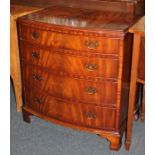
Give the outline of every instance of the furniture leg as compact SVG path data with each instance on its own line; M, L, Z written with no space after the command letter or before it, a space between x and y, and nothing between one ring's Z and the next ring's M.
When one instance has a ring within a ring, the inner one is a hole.
M132 67L131 71L132 69L130 86L129 100L128 113L127 128L125 144L126 149L129 150L131 143L132 128L133 122L133 115L135 102L136 86L137 73L139 53L140 37L139 35L135 34L134 37L133 53L132 58Z
M137 88L136 92L135 103L134 118L134 121L138 121L139 117L140 119L141 111L141 104L139 104L139 96L143 95L142 94L143 86L139 83L137 81L136 86L136 90Z
M138 121L140 114L141 107L139 103L139 95L140 97L142 90L141 92L142 89L140 88L142 88L140 84L137 83L136 86L136 91L135 102L134 115L134 121Z
M121 146L122 142L122 137L118 136L115 136L107 138L110 143L109 147L111 151L112 150L119 150Z
M15 19L11 16L10 17L10 40L11 38L10 43L10 69L11 77L13 82L15 94L17 109L18 112L21 112L22 108L21 110L22 102L22 91L21 78L20 65L18 44L17 32L16 23Z
M110 144L109 145L110 150L119 150L121 146L122 142L122 136L118 135L114 136L115 135L110 136L98 135L100 136L107 139L107 142L108 140Z
M33 115L31 114L24 109L22 109L23 119L25 122L30 123L31 122L30 115Z
M115 139L114 137L112 141L110 141L110 146L108 147L112 150L119 150L121 146L122 142L121 138L117 137Z
M17 77L17 79L14 77L12 77L13 84L14 88L16 101L17 111L20 112L22 111L22 92L21 83L18 83L19 79Z
M140 115L141 121L144 121L145 117L145 85L143 86L143 90L142 103L141 114Z

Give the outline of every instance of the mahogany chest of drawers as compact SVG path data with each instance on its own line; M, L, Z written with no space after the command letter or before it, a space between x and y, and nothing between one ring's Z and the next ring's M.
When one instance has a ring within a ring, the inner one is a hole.
M18 19L18 27L20 47L20 54L22 75L23 93L24 102L23 109L23 117L25 121L30 122L30 115L34 115L51 122L76 129L92 132L106 138L110 141L110 149L118 150L121 145L122 136L126 128L126 124L128 107L130 72L130 67L132 51L132 35L126 32L127 30L133 22L126 14L107 11L99 11L74 8L53 6L53 7L42 10L22 17Z

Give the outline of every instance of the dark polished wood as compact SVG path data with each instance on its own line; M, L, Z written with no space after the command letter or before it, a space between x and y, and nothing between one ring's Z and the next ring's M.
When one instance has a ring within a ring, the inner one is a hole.
M66 74L71 76L76 75L82 77L80 76L86 77L84 76L90 77L115 80L118 78L118 57L116 56L111 56L99 55L98 53L90 51L87 53L84 51L78 51L75 54L73 50L66 50L50 48L43 48L29 44L26 42L22 42L22 40L20 45L21 53L21 60L26 63L28 63L32 65L38 66L44 69L46 68L50 72L52 72L56 74Z
M50 74L42 70L41 71L38 67L24 66L23 64L23 80L24 84L41 90L43 92L47 92L52 95L58 98L61 98L73 101L78 101L91 104L103 105L112 106L116 106L116 102L115 104L116 99L117 85L116 81L108 81L96 79L95 81L92 77L92 79L87 79L85 76L83 79L76 77L71 77L67 76L67 77L61 74L58 75ZM36 79L37 77L41 79ZM29 69L32 68L31 70Z
M57 1L53 0L46 0L46 2L42 0L11 0L11 3L14 4L19 4L31 6L38 7L45 7L43 8L49 7L55 5L63 6L67 6L75 8L91 9L96 10L112 11L117 12L125 13L129 14L129 15L131 19L135 19L143 15L144 15L145 7L145 0L61 0Z
M24 22L19 27L19 36L23 36L19 39L22 40L26 40L32 44L36 44L40 46L52 47L64 49L70 49L79 51L83 52L88 51L92 52L99 53L103 52L109 54L118 54L119 46L120 41L116 38L104 38L103 39L102 34L97 34L100 36L95 36L95 32L94 34L93 31L91 35L91 29L89 33L83 33L85 32L78 33L78 31L73 29L72 31L67 27L66 29L62 28L54 29L52 30L51 24L46 27L43 27L43 23L39 23L36 25L32 23L34 25L29 26L29 22L28 24L24 19L19 19ZM39 28L39 24L41 24L40 26ZM35 37L32 35L36 35ZM109 45L108 47L105 45ZM70 27L72 28L71 24ZM89 30L84 29L87 31Z
M127 32L128 28L132 25L135 20L127 17L127 13L114 12L110 11L100 11L77 8L56 6L32 14L18 19L18 25L20 45L20 53L22 74L24 102L23 113L27 112L46 120L55 123L76 129L83 130L95 133L109 140L110 142L110 149L117 150L120 148L123 134L126 129L129 92L131 58L132 52L132 35ZM27 114L23 116L27 118Z
M138 79L140 79L144 81L145 81L145 37L143 36L141 37L140 50L139 57L138 72Z
M33 114L29 112L24 109L22 109L23 119L25 122L30 123L31 121L30 116Z
M25 16L19 20L23 20L23 24L27 21L31 22L33 25L33 21L38 22L40 22L40 26L43 28L43 23L49 24L46 28L46 29L50 26L54 25L58 27L59 29L62 25L64 29L66 25L66 34L67 32L67 28L71 28L82 29L90 32L94 30L95 32L98 31L101 33L106 30L111 31L116 31L114 32L121 31L126 31L127 28L132 25L133 19L129 17L131 16L129 14L120 12L107 11L99 10L97 11L88 9L74 8L64 7L61 9L63 7L58 6L53 6L52 9L43 9L43 10L36 13L32 13L34 14L32 15ZM35 40L39 41L40 39L39 38L43 39L42 38L42 34L45 33L45 38L47 34L47 31L43 32L42 30L40 33L39 29L33 28L32 29L28 28L24 29L24 25L23 26L23 31L27 31L26 35L30 33L32 34L24 36L22 33L22 28L20 29L22 36L25 39ZM50 38L50 41L53 38L54 32L53 34ZM59 37L60 37L61 34L55 34ZM31 38L26 38L24 37L29 36Z
M87 127L100 129L115 130L115 116L116 112L115 108L108 108L89 105L86 105L81 103L77 104L73 102L68 102L70 101L65 102L61 99L57 99L49 95L45 94L41 91L36 92L29 89L25 89L25 99L26 97L25 107L28 107L37 112L47 116L52 117L61 121L63 121L76 125L83 126ZM110 121L109 119L110 116Z

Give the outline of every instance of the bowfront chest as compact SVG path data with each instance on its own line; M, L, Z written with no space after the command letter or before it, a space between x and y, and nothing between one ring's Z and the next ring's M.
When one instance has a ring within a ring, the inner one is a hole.
M23 117L25 121L30 122L30 115L34 115L48 121L65 126L94 133L106 138L110 141L110 149L118 150L120 148L122 136L126 128L128 106L131 58L132 50L132 35L127 32L128 27L132 24L132 20L128 18L128 14L108 11L98 11L74 8L55 6L24 16L18 19L18 27L20 47L20 55L22 75L23 93L24 102L23 109Z

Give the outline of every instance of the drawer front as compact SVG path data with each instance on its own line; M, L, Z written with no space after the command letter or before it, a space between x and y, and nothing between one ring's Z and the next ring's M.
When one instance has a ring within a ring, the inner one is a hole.
M49 46L57 48L65 49L69 49L81 51L85 52L86 51L103 53L108 54L118 54L119 48L119 39L107 38L91 36L75 35L63 33L54 32L41 29L38 29L36 25L32 28L28 26L24 25L20 25L19 30L20 39L26 40L32 43L41 45L50 47Z
M117 79L118 73L118 59L108 58L102 58L86 56L79 56L68 54L64 54L60 51L62 50L55 51L51 49L52 50L41 49L37 47L26 44L28 43L21 42L20 49L21 47L21 57L25 62L37 65L42 67L47 68L54 72L58 74L63 73L69 75L87 76L94 77L112 78Z
M32 92L34 91L26 90L25 99L25 105L33 110L45 115L56 119L59 120L73 124L81 126L84 126L92 128L96 128L107 129L111 130L115 129L115 116L116 114L115 109L111 108L106 108L80 104L73 104L70 102L64 102L54 98L50 96L44 95L43 94L36 91Z
M77 102L92 103L92 104L105 105L114 105L115 107L117 87L117 83L109 81L104 81L96 82L93 80L89 80L73 78L62 76L56 76L52 74L48 73L44 71L38 67L34 67L26 65L22 65L23 69L23 83L28 86L38 88L38 89L44 91L42 92L47 92L53 96L58 97L56 98L61 98Z

